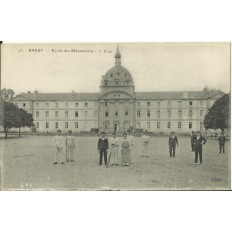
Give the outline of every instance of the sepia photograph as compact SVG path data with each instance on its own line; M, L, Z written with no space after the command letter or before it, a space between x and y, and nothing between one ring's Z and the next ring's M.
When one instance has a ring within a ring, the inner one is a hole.
M230 99L230 71L231 44L222 42L178 43L41 43L1 44L1 58L0 149L1 190L21 190L25 191L42 190L75 190L79 191L100 190L124 191L129 190L231 190L231 167L230 136L231 132Z

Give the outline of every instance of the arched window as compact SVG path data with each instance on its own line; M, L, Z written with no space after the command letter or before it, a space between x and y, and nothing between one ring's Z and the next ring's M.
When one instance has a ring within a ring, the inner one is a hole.
M107 86L107 81L105 81L105 86Z

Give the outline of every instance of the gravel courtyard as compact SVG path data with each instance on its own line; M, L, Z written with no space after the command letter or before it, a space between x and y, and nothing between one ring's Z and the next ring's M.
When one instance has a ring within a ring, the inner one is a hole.
M99 189L128 190L208 190L208 189L223 190L230 189L230 142L227 140L226 149L226 154L218 155L218 141L209 139L203 147L203 164L194 164L194 153L190 151L190 138L179 138L179 146L176 152L176 159L169 158L168 149L168 137L151 137L149 146L150 154L149 158L141 157L141 138L135 137L135 144L133 148L132 159L132 165L129 167L115 167L105 168L105 166L98 166L99 153L96 151L98 137L75 137L76 146L75 155L75 162L71 163L53 165L55 149L53 146L53 136L24 136L20 138L0 139L2 162L2 190L95 190Z

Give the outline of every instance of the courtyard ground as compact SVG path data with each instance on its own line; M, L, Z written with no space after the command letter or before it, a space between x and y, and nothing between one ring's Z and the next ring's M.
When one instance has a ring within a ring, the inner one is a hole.
M99 155L96 149L98 137L75 137L76 146L75 155L75 162L71 163L53 165L55 150L52 136L26 136L19 138L0 139L2 162L2 190L91 190L102 189L125 190L205 190L212 189L219 190L230 189L230 142L227 140L226 149L226 154L218 155L218 141L209 139L203 149L203 164L194 164L194 153L190 151L190 138L179 138L179 146L176 152L176 159L169 158L168 149L168 137L152 137L149 144L150 156L147 158L141 156L141 138L135 137L135 143L132 154L132 165L129 167L115 167L105 168L105 166L98 166Z

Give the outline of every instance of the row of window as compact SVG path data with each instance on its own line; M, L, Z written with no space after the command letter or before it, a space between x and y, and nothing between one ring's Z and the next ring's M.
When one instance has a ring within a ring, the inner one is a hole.
M74 115L77 119L79 116L79 112L77 111L75 111ZM66 118L69 117L69 111L65 111L64 114L65 112L65 116ZM55 111L55 117L58 118L59 116L59 111ZM36 111L36 118L40 117L40 112L38 111ZM88 116L88 111L84 111L84 115L86 119ZM96 111L94 111L94 118L97 118L98 114L98 112ZM49 117L50 113L49 115L49 111L46 111L45 114L46 117Z
M96 107L98 106L98 102L96 100L94 103L95 108ZM69 107L69 102L65 102L65 107ZM50 103L48 102L47 101L45 105L47 106L45 107L48 107L50 106ZM56 109L58 106L59 108L59 104L57 101L55 104ZM40 104L38 101L36 104L36 107L39 107L40 105ZM78 107L79 105L79 104L77 101L75 104L75 107ZM88 102L85 102L84 105L86 107L88 107Z
M45 125L46 129L49 129L52 123L50 122L45 122ZM55 128L58 129L59 127L59 122L55 122ZM68 129L69 127L69 122L65 122L65 128ZM77 122L74 123L75 128L79 128L79 123ZM40 128L40 123L38 122L36 122L36 128ZM87 125L87 122L85 122L85 125Z
M139 109L137 112L137 118L140 118L141 116L141 112ZM178 110L178 117L180 117L181 119L182 115L182 110ZM168 109L167 114L170 119L171 116L171 112L173 111L169 110ZM189 110L189 117L192 117L193 115L193 110ZM161 114L160 110L158 110L157 113L157 118L160 118ZM150 110L147 110L147 117L151 117L151 114ZM204 114L204 110L200 110L200 116L202 117Z
M167 122L166 127L167 129L171 129L172 127L172 126L171 122ZM161 122L157 122L156 126L158 130L159 129L161 128ZM182 128L182 122L178 122L177 126L179 130L180 129ZM151 123L149 122L147 122L147 129L151 129L150 128ZM190 129L192 129L192 122L189 122L188 127ZM200 130L204 129L203 128L203 122L200 122ZM137 128L140 128L140 122L137 122Z
M169 108L172 104L172 101L168 101L167 104ZM193 101L189 101L188 103L190 107L191 106L193 105ZM157 103L157 107L160 107L161 106L161 102L158 101ZM137 102L137 107L140 107L141 106L141 102ZM150 107L151 106L151 102L147 102L147 107ZM178 101L178 105L181 106L182 106L182 101ZM203 101L200 101L200 106L203 106Z

